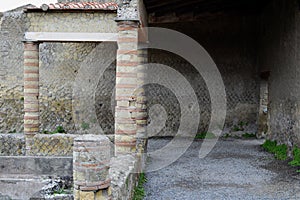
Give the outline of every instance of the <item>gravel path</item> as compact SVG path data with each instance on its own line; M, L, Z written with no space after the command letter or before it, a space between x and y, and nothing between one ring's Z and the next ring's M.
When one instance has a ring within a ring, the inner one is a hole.
M209 155L203 159L198 159L199 151L202 141L194 141L188 150L176 161L170 165L160 170L146 173L148 181L145 185L146 196L144 200L195 200L210 199L214 200L221 199L242 199L246 200L251 199L300 199L300 176L296 171L297 168L293 168L287 165L287 161L277 161L273 159L273 156L263 151L260 145L264 141L258 140L226 139L220 139L215 147ZM151 152L169 143L171 139L150 139L147 151ZM148 167L158 161L149 154Z

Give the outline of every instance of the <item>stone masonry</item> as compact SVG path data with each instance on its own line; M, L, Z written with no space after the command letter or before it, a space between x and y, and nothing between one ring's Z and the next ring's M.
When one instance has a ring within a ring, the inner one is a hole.
M270 106L268 111L270 124L270 138L278 140L282 143L287 143L291 147L299 144L298 131L298 118L297 65L298 61L297 52L297 22L299 21L297 11L298 1L285 2L281 0L273 0L262 9L261 13L253 15L246 15L239 18L228 16L221 18L210 18L206 21L174 23L157 25L183 32L198 41L209 52L219 68L225 83L228 100L228 107L226 123L227 131L231 131L234 126L241 121L249 123L249 131L256 132L259 125L258 114L260 106L260 80L259 75L261 71L270 71L269 88ZM96 13L65 13L61 15L70 22L75 21L73 26L64 26L58 13L37 14L25 13L21 8L1 14L0 36L1 40L0 87L0 129L1 133L16 132L23 132L23 108L24 98L22 77L23 73L24 47L22 43L24 31L71 31L71 29L80 30L88 32L98 31L111 32L118 32L118 24L113 20L119 15L116 11L104 14ZM77 130L73 114L72 99L73 84L82 63L98 45L94 43L80 44L71 44L45 43L40 45L40 80L39 84L40 88L39 109L40 131L51 130L62 124L69 134L75 134ZM201 118L199 132L205 131L210 118L210 101L205 84L198 73L183 59L175 55L157 50L150 50L148 54L149 61L166 64L179 71L186 77L195 90L201 107ZM144 92L149 94L148 105L153 106L160 102L165 109L167 115L166 126L160 132L153 136L173 136L177 129L181 111L175 96L166 88L156 85L147 85ZM113 63L108 74L100 85L96 99L102 102L96 106L98 112L110 113L106 116L98 114L98 123L105 128L105 134L114 134L114 110L111 105L115 83L109 81L116 77L115 71L117 63ZM131 13L137 1L132 1L129 7L122 7L118 13L127 13L127 17L134 19L136 13ZM112 51L108 53L104 48L96 52L103 61L107 55L116 50L115 45L106 45L111 47ZM101 92L107 85L111 85L109 91L105 91L105 99ZM57 27L44 23L46 16L50 23L57 24ZM27 131L29 126L35 125L33 121L27 121ZM99 18L101 22L98 27L93 25ZM282 13L278 17L277 13Z
M24 132L26 136L26 147L30 147L31 141L35 134L39 133L39 47L38 43L26 42L24 45L24 109L25 113L24 118ZM31 150L27 149L29 151Z
M228 98L228 108L226 124L229 130L240 121L248 122L251 126L249 131L256 132L257 111L259 102L258 89L259 91L258 78L254 76L257 67L253 53L240 53L245 48L255 49L255 42L252 38L255 34L247 34L255 31L255 17L238 20L223 18L223 24L231 24L232 31L221 30L218 22L212 20L209 26L204 23L197 22L193 30L191 24L168 24L164 27L181 31L198 40L211 54L220 70L224 79ZM116 50L116 44L103 43L99 44L93 43L44 43L40 45L40 123L40 131L53 131L58 126L63 126L67 133L74 134L78 131L83 131L82 128L92 124L96 120L86 120L77 124L77 119L80 114L73 105L73 94L74 84L81 68L85 65L97 65L104 68L105 58L115 56ZM11 50L5 54L4 61L0 68L4 73L8 72L5 79L1 79L1 92L3 97L0 101L1 116L0 131L6 133L13 131L22 132L23 128L23 116L17 113L22 113L23 95L22 82L15 82L24 74L18 69L22 68L22 41L24 35L12 33L21 45L20 51ZM195 90L201 110L201 118L199 124L199 132L205 131L210 118L210 98L204 82L200 75L186 62L181 58L175 55L151 49L148 54L150 62L165 64L179 71L187 78ZM96 95L88 98L95 98L97 121L102 128L105 134L114 134L114 123L114 95L115 79L116 61L105 72L97 84ZM181 109L175 96L167 89L155 84L145 85L145 93L149 95L148 102L149 108L159 103L166 110L167 118L165 128L151 136L172 136L177 132ZM75 13L65 14L61 13L67 21L71 21L78 15L75 30L81 24L85 24L84 19L88 18L90 22L98 18L102 19L101 27L91 25L82 27L82 30L92 32L101 29L105 31L117 31L117 24L114 20L116 13L96 14L90 14ZM22 14L20 18L20 27L27 25L30 31L46 28L47 32L55 30L46 27L44 16L38 13L36 19L32 13L27 13L28 19L26 23ZM71 27L66 27L60 22L58 13L47 13L49 23L57 23L56 31L69 31ZM3 17L2 30L6 29L11 30L10 24L14 25L7 17ZM219 37L226 37L223 43L213 43ZM91 55L97 55L97 59L89 60ZM247 22L247 27L240 25L243 20ZM233 42L236 40L243 41L245 37L249 42ZM239 36L239 30L243 30L243 38ZM14 44L12 39L8 38L10 45ZM228 60L228 54L236 59ZM229 43L230 51L226 51ZM19 55L16 59L12 55ZM9 69L5 66L14 66ZM12 59L17 63L11 63Z
M112 156L112 151L111 144L108 138L106 136L84 135L86 136L77 137L74 141L73 164L74 193L74 200L95 199L108 199L111 194L110 190L109 167L109 163Z
M269 71L270 75L269 80L269 123L270 129L268 132L267 137L272 140L277 140L277 142L287 144L290 150L296 146L300 147L300 140L299 129L300 125L299 110L300 95L299 90L299 63L300 59L299 54L299 46L300 42L299 37L299 26L298 26L300 18L299 11L299 1L293 0L291 1L275 0L270 2L263 12L260 19L262 28L260 34L260 54L261 72Z
M122 21L118 23L119 34L118 43L117 63L117 67L116 74L117 72L116 85L116 101L115 130L116 136L115 134L116 153L123 152L136 152L136 138L135 136L137 131L136 122L133 115L136 109L136 102L137 98L135 95L135 90L137 87L137 77L138 55L138 23L130 21Z

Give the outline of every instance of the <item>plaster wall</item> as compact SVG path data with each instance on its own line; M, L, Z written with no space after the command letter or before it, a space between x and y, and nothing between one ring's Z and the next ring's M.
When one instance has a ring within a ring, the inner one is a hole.
M261 17L260 60L261 71L270 71L269 86L269 96L270 100L269 104L270 124L270 130L268 136L269 139L276 140L280 143L284 143L291 147L296 145L300 146L300 137L299 133L300 125L300 112L299 108L300 92L299 94L300 86L299 81L300 73L299 62L300 64L299 47L300 42L299 37L300 26L298 25L300 22L299 6L298 1L294 0L291 1L275 0L270 2L264 11Z

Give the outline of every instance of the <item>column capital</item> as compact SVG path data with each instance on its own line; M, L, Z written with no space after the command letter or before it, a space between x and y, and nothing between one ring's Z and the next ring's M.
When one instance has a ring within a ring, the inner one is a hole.
M138 1L136 0L124 0L120 3L119 4L117 14L117 18L114 20L118 22L121 21L133 21L140 22L139 14Z

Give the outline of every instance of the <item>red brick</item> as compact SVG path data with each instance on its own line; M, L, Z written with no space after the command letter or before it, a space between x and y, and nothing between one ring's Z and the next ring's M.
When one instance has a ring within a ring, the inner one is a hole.
M37 81L38 83L39 79L38 77L30 77L28 78L24 78L24 81Z
M117 83L116 88L133 88L133 89L137 88L137 84L118 84Z
M39 127L39 124L24 124L24 127L27 128L35 128Z
M117 135L136 135L136 130L116 130L115 133Z
M128 147L132 147L136 146L136 142L130 142L132 143L128 142L115 142L115 145L120 146Z
M25 43L24 46L24 51L34 51L38 52L39 50L38 44L29 43Z
M118 38L118 43L137 43L138 41L136 37L122 37Z
M24 89L39 89L39 86L37 85L24 85Z
M27 120L39 120L39 116L24 116L24 119Z
M39 63L31 62L26 62L25 60L24 64L25 68L26 66L35 67L39 67Z
M118 61L117 64L117 66L130 66L128 67L132 66L136 66L139 65L139 62L124 61Z
M27 74L39 74L39 70L24 70L24 73Z
M117 50L117 54L134 55L138 55L138 50L119 50L121 49Z

